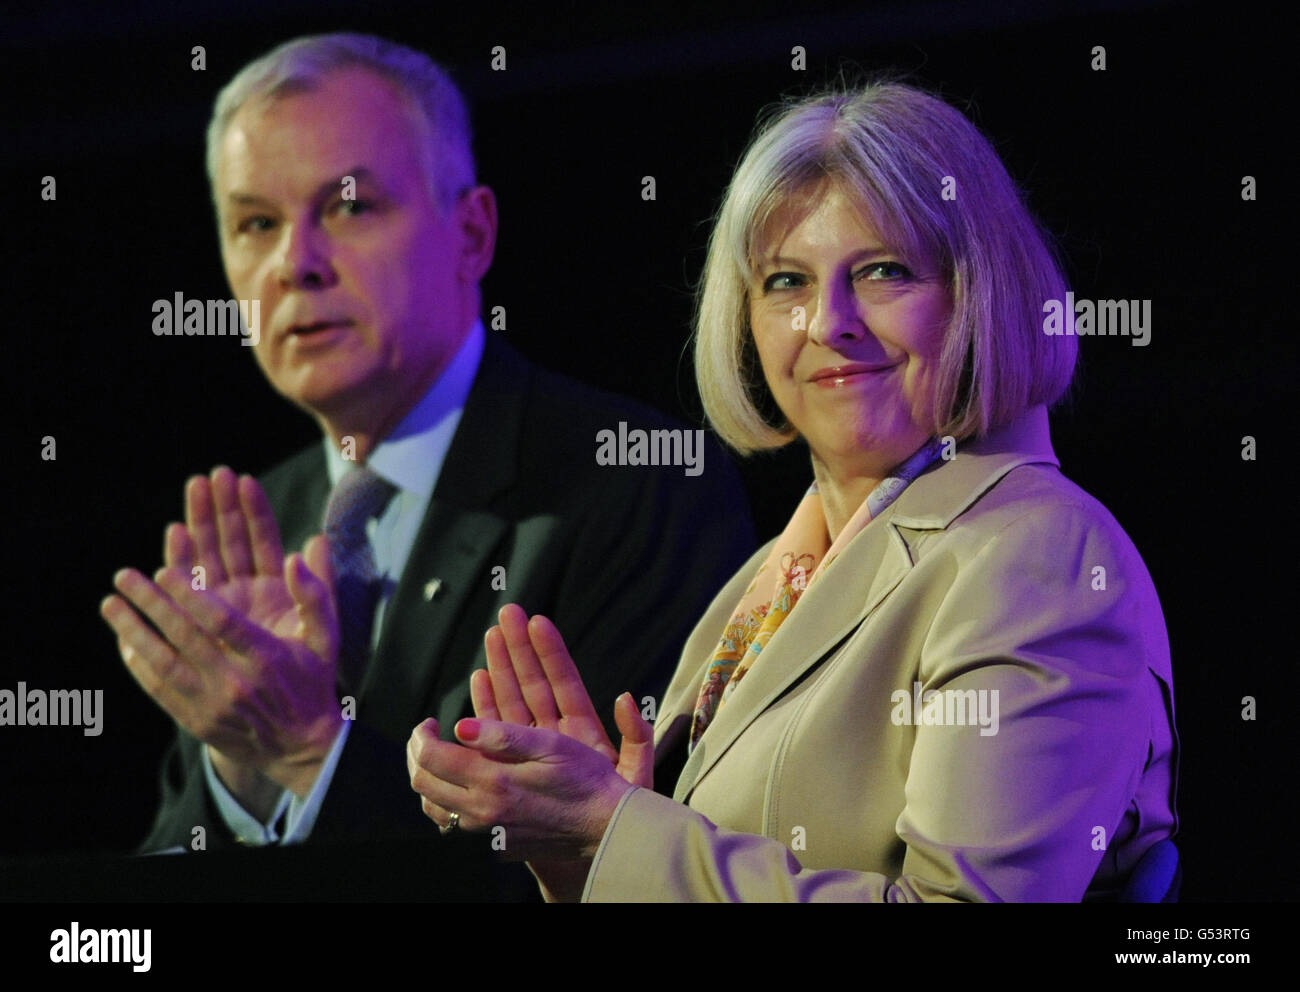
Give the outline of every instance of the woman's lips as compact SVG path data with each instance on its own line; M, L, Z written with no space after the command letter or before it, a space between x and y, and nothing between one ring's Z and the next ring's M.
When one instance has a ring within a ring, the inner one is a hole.
M861 363L854 363L849 365L824 368L816 372L810 377L810 381L819 388L832 389L845 387L869 379L874 375L892 370L897 364L880 365Z

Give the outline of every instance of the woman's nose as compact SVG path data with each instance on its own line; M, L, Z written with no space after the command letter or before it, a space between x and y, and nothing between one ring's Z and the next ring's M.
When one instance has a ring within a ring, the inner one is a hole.
M833 348L837 343L862 340L868 332L859 309L858 301L851 286L836 280L829 280L823 283L823 289L818 295L816 312L808 326L808 337L823 346Z

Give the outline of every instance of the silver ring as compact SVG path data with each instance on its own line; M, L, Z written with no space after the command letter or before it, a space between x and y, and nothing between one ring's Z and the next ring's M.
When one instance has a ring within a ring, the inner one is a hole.
M452 811L449 816L448 824L444 827L440 828L441 833L445 835L455 832L459 827L460 816L458 812Z

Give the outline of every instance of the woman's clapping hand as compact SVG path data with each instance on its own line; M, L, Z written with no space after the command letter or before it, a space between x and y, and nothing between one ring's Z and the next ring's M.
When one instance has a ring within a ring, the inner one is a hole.
M652 786L653 730L641 717L631 696L626 693L616 701L615 718L623 739L617 752L610 743L558 629L545 617L528 618L520 607L508 604L499 614L500 624L485 635L488 669L473 673L471 692L476 718L459 722L454 730L459 744L439 740L437 721L427 720L412 733L407 754L412 786L423 798L424 813L445 830L455 811L457 827L478 832L501 827L506 857L528 860L549 899L577 898L590 863L617 805L630 786Z

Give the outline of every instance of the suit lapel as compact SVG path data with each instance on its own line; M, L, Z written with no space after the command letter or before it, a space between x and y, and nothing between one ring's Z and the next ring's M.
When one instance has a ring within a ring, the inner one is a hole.
M489 557L512 525L493 509L500 494L512 486L516 478L520 429L525 397L531 385L531 370L508 346L489 333L480 366L406 566L388 607L373 663L368 667L360 692L368 707L396 713L423 704L429 686L435 683L444 654L469 594L489 576ZM465 664L464 694L473 658L458 660Z
M295 457L287 472L272 481L269 477L266 481L268 496L273 496L273 503L277 508L277 521L281 528L282 545L286 554L302 550L309 538L322 532L324 513L330 491L330 484L324 451L319 442Z

